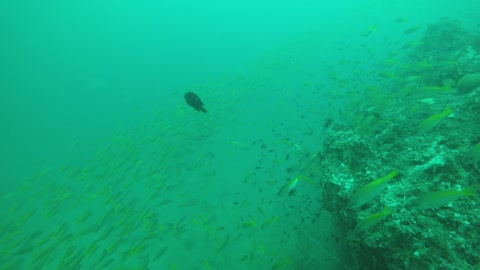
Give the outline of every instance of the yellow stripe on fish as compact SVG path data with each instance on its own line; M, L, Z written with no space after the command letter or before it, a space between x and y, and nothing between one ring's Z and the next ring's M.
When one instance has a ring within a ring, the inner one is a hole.
M448 106L444 111L438 114L431 116L426 119L422 121L416 126L416 130L417 134L422 134L428 131L437 125L446 117L452 113L451 109Z
M461 197L470 196L475 196L479 186L473 186L468 188L460 190L456 190L452 189L428 193L416 199L413 204L415 209L428 209L435 208L446 205L451 202L452 202Z
M280 196L291 195L294 193L297 183L301 180L309 183L313 185L317 185L316 184L313 180L309 178L304 176L298 175L292 180L282 186L279 190L277 194Z
M373 181L359 189L352 197L350 200L350 208L354 209L359 208L365 204L369 202L381 192L388 182L390 180L395 177L398 173L398 171L394 170L384 177Z
M356 227L355 232L358 232L366 230L372 227L381 221L385 217L390 215L393 214L393 211L387 207L386 207L381 211L373 214L360 221Z
M288 194L288 195L292 195L297 184L300 179L297 177L285 184L281 187L277 194L280 196L284 196Z

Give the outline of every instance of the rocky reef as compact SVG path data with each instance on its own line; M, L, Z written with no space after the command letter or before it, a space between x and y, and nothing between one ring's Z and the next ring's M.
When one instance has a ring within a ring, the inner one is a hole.
M463 158L469 150L480 141L478 113L480 109L480 49L475 42L479 37L463 29L458 22L443 20L428 27L421 41L422 45L411 50L406 64L397 69L399 75L416 77L415 84L410 80L397 80L393 88L409 88L408 93L393 90L378 98L379 104L369 104L372 109L369 113L377 122L357 120L366 118L366 112L358 112L356 117L351 117L333 126L324 142L317 166L322 173L320 181L324 189L323 204L325 208L336 214L348 237L348 246L358 269L478 269L480 265L480 255L477 250L480 243L480 213L478 196L463 195L455 199L448 197L443 205L424 209L415 206L418 198L433 192L448 190L459 192L478 185L479 165L462 162ZM350 209L349 204L354 193L374 180L383 177L394 169L400 173L376 196L358 209ZM362 231L354 230L358 224L386 207L394 213L384 217L370 228ZM421 121L431 122L438 120L426 133L419 133L417 127ZM437 114L450 107L452 112L440 120ZM418 66L420 61L428 67L424 69L406 69L405 66ZM375 129L365 130L375 124ZM451 83L443 89L446 81Z

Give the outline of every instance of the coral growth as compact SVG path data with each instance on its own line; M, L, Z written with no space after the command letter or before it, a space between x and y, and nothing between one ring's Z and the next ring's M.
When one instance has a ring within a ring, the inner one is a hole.
M404 70L399 72L418 78L415 90L404 96L394 93L398 106L382 107L381 113L382 125L372 133L365 133L361 122L354 118L346 119L347 124L338 124L331 129L326 139L318 166L323 173L320 180L324 188L323 204L326 209L335 213L349 236L349 247L359 269L479 269L480 255L475 249L480 245L480 236L476 228L480 227L480 212L476 198L463 197L436 208L421 210L415 207L414 201L419 197L435 191L448 190L460 190L478 184L479 164L462 164L462 158L469 149L480 140L478 132L480 121L478 117L480 85L480 73L466 73L469 61L477 61L478 53L472 53L470 42L473 38L455 22L442 21L438 24L430 26L424 36L422 46L411 53L406 66L413 67L426 66L418 59L430 59L429 68ZM392 170L397 170L401 173L394 179L373 199L359 209L349 209L349 201L355 192L372 181L384 176ZM424 134L417 134L414 127L421 121L447 108L452 107L452 113L436 126ZM355 232L355 226L362 220L385 208L393 209L393 215L386 216L372 228L359 232ZM450 83L447 88L430 87L428 83L441 85L440 74L450 73L449 79L458 80L457 84ZM393 98L386 92L384 97L376 97L378 104L368 104L374 108L380 108L382 103L386 104ZM397 82L399 88L412 83L406 80ZM352 108L365 106L353 103ZM464 96L458 93L471 93Z

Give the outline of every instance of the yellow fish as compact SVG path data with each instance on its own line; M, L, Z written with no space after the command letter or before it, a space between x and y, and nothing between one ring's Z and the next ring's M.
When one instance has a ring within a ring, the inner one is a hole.
M364 37L366 37L370 35L376 31L377 29L377 25L375 24L371 26L366 30L361 33L361 35Z
M230 237L229 235L225 235L227 236L222 240L224 241L222 241L217 238L216 240L218 244L219 242L219 246L216 250L216 252L218 252L224 249L227 245L229 243Z
M296 178L287 183L282 186L278 192L278 194L279 196L292 195L297 184L300 179L297 176Z
M451 114L451 110L448 106L442 113L431 116L428 118L422 121L417 125L416 130L417 134L422 134L428 131L440 123L442 119Z
M440 191L432 192L419 197L414 202L414 208L419 209L428 209L440 207L452 202L461 197L468 196L472 196L476 195L476 191L478 188L478 186L474 186L461 190L456 190L452 189Z
M381 211L373 214L367 217L359 222L355 229L355 232L358 232L363 231L371 227L372 227L381 221L385 217L389 215L393 214L393 211L387 207L386 207Z
M353 195L350 201L350 208L359 208L365 204L369 202L381 192L388 182L390 180L395 177L398 173L398 171L394 170L382 178L375 180L364 186Z

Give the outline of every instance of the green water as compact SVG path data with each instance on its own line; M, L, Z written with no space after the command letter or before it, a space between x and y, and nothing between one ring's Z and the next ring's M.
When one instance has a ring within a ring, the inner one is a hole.
M401 47L419 41L429 25L443 18L461 21L462 27L478 34L480 19L476 1L341 1L320 4L315 1L231 1L83 1L75 3L47 0L0 3L0 165L2 176L0 180L0 269L361 269L365 267L353 256L348 243L348 225L340 224L338 209L324 209L325 191L320 179L324 176L319 163L329 129L324 123L358 125L354 115L367 102L384 93L395 93L393 86L398 80L389 76L388 61L408 62L409 50ZM183 93L193 91L200 96L209 113L203 114L192 109L184 102ZM278 196L281 186L298 177L302 177L292 195ZM417 26L419 30L405 33L406 29Z

